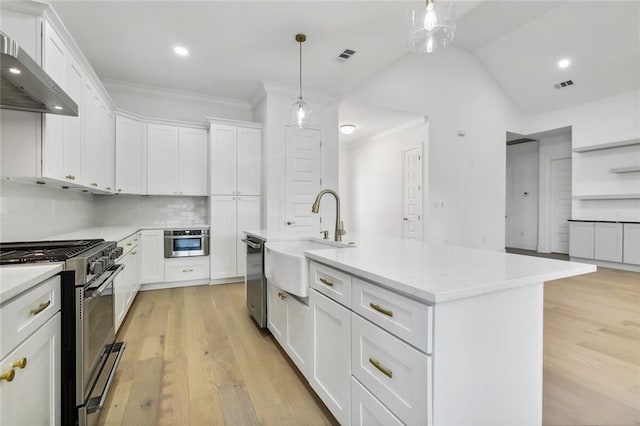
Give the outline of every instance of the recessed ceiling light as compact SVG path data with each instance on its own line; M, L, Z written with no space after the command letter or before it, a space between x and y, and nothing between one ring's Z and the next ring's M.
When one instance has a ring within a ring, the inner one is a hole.
M182 56L188 56L189 54L189 52L187 48L180 46L176 46L175 48L174 46L174 51L177 55Z
M58 105L53 105L53 108L56 110L61 110L64 108Z
M340 130L343 134L348 135L353 134L356 128L356 125L354 124L344 124L340 126Z
M568 68L571 62L569 59L565 58L564 58L558 61L558 67L562 69Z
M15 74L17 75L21 74L21 70L17 68L13 67L11 67L10 69L9 67L9 72L13 73L11 74Z

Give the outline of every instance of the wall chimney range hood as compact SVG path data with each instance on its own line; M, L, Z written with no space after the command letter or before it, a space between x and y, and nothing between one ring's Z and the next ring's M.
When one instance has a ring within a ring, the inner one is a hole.
M27 53L22 50L16 41L0 31L0 65L1 69L0 94L0 108L7 109L75 116L78 116L78 105L56 83Z

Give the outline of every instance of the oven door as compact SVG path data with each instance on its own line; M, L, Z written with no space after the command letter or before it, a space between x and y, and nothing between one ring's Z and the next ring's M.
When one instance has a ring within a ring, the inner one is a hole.
M76 402L82 405L88 396L105 361L111 353L115 337L113 289L113 282L116 276L124 269L124 265L114 265L90 284L83 289L84 294L80 309L81 332L77 335L81 336L82 342L77 342L81 352L77 359L82 362L82 366L78 369L77 373L81 373L78 378L81 386L76 393L76 397L81 400Z
M209 251L208 242L208 237L203 235L183 235L179 236L169 235L165 235L165 258L196 256L203 256L208 255Z

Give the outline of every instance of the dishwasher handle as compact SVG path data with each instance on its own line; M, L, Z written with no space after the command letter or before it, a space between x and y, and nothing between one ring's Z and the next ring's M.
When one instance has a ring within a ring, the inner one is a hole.
M255 249L257 250L262 248L262 245L259 243L254 242L244 238L240 240L243 242L253 249Z

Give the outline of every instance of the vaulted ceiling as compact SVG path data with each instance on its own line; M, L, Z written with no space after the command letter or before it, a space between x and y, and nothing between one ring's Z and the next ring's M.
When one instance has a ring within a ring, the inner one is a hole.
M175 89L213 96L250 100L264 80L293 85L298 83L298 46L293 37L297 32L305 32L309 39L304 45L304 85L343 97L362 82L406 53L406 1L334 2L312 1L120 2L102 1L80 2L54 1L55 9L101 78ZM556 109L638 88L640 75L640 1L486 1L458 2L458 34L453 46L471 51L524 113L534 113ZM358 52L348 61L340 64L335 58L345 48ZM174 44L190 48L190 57L180 59L173 52ZM557 91L553 84L573 78L575 86ZM557 60L567 57L573 62L566 70L558 69Z

